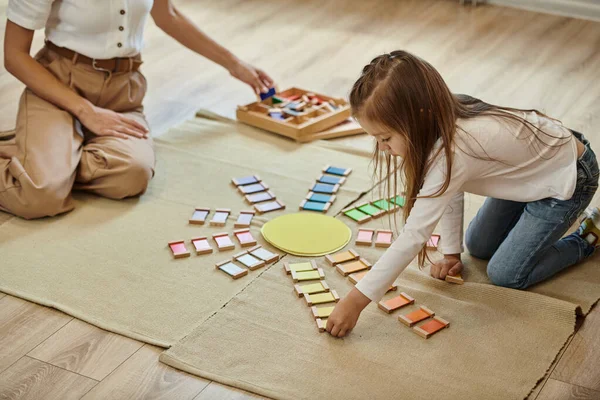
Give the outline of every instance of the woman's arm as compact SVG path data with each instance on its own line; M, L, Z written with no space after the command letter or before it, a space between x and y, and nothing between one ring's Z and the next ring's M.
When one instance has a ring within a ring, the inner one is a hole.
M256 93L261 92L267 92L269 87L273 87L273 81L265 72L246 63L240 60L229 51L217 43L199 29L196 25L180 12L173 5L170 0L155 0L151 13L152 17L159 28L183 45L198 54L203 56L220 65L229 71L231 75L252 87Z
M4 45L4 65L6 70L22 82L38 96L63 109L68 111L73 115L78 116L91 108L91 104L86 100L64 85L53 75L30 55L31 46L34 33L33 30L26 29L8 20L6 25Z
M147 136L147 131L145 127L133 120L112 111L96 107L90 102L76 93L61 82L51 73L33 58L30 53L34 31L22 27L8 20L6 25L4 45L4 63L6 70L22 82L38 96L62 109L67 111L80 120L83 125L98 135L115 136L127 139L127 135L141 138Z

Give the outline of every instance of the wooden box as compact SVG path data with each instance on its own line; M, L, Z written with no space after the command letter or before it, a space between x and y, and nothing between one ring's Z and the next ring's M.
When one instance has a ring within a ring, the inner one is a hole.
M294 139L299 142L307 142L318 139L323 139L346 136L364 132L358 123L349 119L351 115L350 106L346 100L339 98L334 98L294 87L277 93L273 96L283 100L285 106L287 98L300 97L292 102L302 101L302 97L310 95L322 100L321 104L306 103L306 107L301 111L288 110L293 111L296 115L286 114L286 108L281 108L281 103L274 104L272 97L243 106L238 106L236 115L238 120L247 124ZM279 109L283 119L271 118L270 113Z

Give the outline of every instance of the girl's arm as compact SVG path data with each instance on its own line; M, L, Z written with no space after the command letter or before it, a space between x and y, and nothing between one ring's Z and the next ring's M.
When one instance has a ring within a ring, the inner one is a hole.
M98 108L66 86L31 56L30 52L34 31L23 27L8 19L5 31L4 48L4 63L6 70L18 79L37 95L43 99L70 113L80 120L89 130L99 135L110 135L125 138L129 135L143 138L147 133L146 129L135 121L108 110Z
M463 251L464 217L464 193L458 191L450 201L438 225L440 227L441 243L439 250L445 257L431 266L430 272L432 277L444 280L447 274L454 275L462 271L462 265L460 256Z
M383 297L387 290L423 247L431 235L436 225L444 213L449 203L460 190L467 179L467 171L459 157L455 157L452 169L452 177L449 187L441 196L431 198L421 197L435 194L443 184L446 178L445 165L445 160L443 156L431 169L427 176L409 217L404 227L392 245L358 284L351 291L348 295L337 304L327 323L327 331L334 336L342 337L348 333L355 325L362 310L372 301L378 301Z
M355 287L373 301L379 301L390 286L415 257L429 239L435 227L442 217L453 198L461 191L463 185L467 178L467 171L458 155L454 160L450 184L446 191L438 197L422 197L435 194L443 184L446 178L445 165L445 159L441 158L431 169L426 177L422 188L406 223L395 241L374 266Z
M274 82L265 72L242 61L226 49L217 43L204 33L192 22L187 17L177 10L170 0L155 0L151 14L157 26L170 36L186 47L220 65L229 71L231 75L252 87L256 93L263 92L267 92L269 88L273 86Z

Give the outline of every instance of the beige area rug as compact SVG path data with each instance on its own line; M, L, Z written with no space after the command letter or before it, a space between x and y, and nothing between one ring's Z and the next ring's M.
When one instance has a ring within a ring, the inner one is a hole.
M299 204L326 163L355 168L333 207L339 210L371 186L365 158L333 148L324 143L304 145L238 124L197 118L182 125L156 141L157 162L156 175L146 195L141 198L118 202L80 194L76 195L77 209L60 217L34 221L2 217L0 228L0 291L55 308L110 331L165 347L170 346L215 312L263 271L251 271L248 276L235 281L213 267L216 262L223 261L242 250L238 243L233 251L174 260L167 246L168 241L185 239L191 251L190 238L222 231L232 232L234 222L240 210L250 208L230 183L232 178L258 173L289 208L285 211L297 212ZM188 225L194 206L232 209L233 214L225 228ZM252 231L261 244L259 229L265 221L284 212L274 212L255 218Z
M600 297L600 271L595 257L526 292L496 287L490 284L485 271L485 262L472 259L466 254L464 259L466 266L464 286L454 285L431 278L427 269L420 271L413 263L398 279L399 291L405 291L416 298L416 304L389 316L372 304L367 307L352 335L342 340L318 333L309 308L293 294L291 279L283 273L281 263L272 267L212 317L161 356L164 363L194 374L271 397L284 399L315 398L383 399L388 398L426 399L521 399L527 396L544 375L574 330L575 313L580 307L586 314ZM450 328L427 340L422 339L398 322L397 315L415 310L420 305L426 305L451 322ZM385 217L360 225L339 214L337 216L353 229L353 239L347 248L352 247L373 264L386 249L353 245L358 227L394 230L394 219ZM327 282L343 296L352 288L352 284L318 258L327 275ZM475 216L483 198L467 195L465 219L467 223ZM374 190L358 199L356 203L380 198L379 190ZM389 292L385 298L395 297L398 292ZM286 255L285 262L297 259ZM398 214L398 228L402 225Z
M507 290L489 285L467 283L461 286L433 280L410 267L399 281L399 291L404 291L416 298L416 303L389 316L372 304L365 309L354 332L345 339L335 339L327 334L318 332L308 306L293 293L293 283L280 264L273 266L192 333L161 355L161 362L206 378L278 399L309 399L313 398L350 399L523 399L543 375L574 330L575 304L528 292ZM421 338L397 320L397 315L418 309L418 305L425 305L450 322L450 327L427 340ZM318 263L325 271L328 284L344 296L353 285L319 258ZM398 295L391 291L386 298ZM291 255L284 260L293 261Z

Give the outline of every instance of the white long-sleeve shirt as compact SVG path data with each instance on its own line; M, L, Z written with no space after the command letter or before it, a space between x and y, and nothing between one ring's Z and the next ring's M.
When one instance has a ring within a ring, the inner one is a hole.
M571 132L559 123L531 112L519 114L544 132L533 133L522 124L489 116L484 116L458 121L454 144L450 185L440 197L426 198L421 197L437 193L444 183L447 175L446 158L442 151L426 175L424 182L405 225L394 242L362 280L356 285L357 289L373 301L379 301L387 290L423 247L439 221L441 238L440 251L445 254L454 254L463 252L464 192L501 199L523 202L529 202L551 197L561 200L568 200L574 193L576 181L577 146ZM548 146L541 145L536 139L535 135L542 139ZM433 152L442 144L439 140Z
M27 29L34 30L45 28L46 38L58 46L67 48L91 58L102 59L109 59L117 57L130 57L138 54L143 46L143 34L145 23L153 5L153 0L100 0L96 1L84 0L9 0L7 11L7 18L14 23Z

